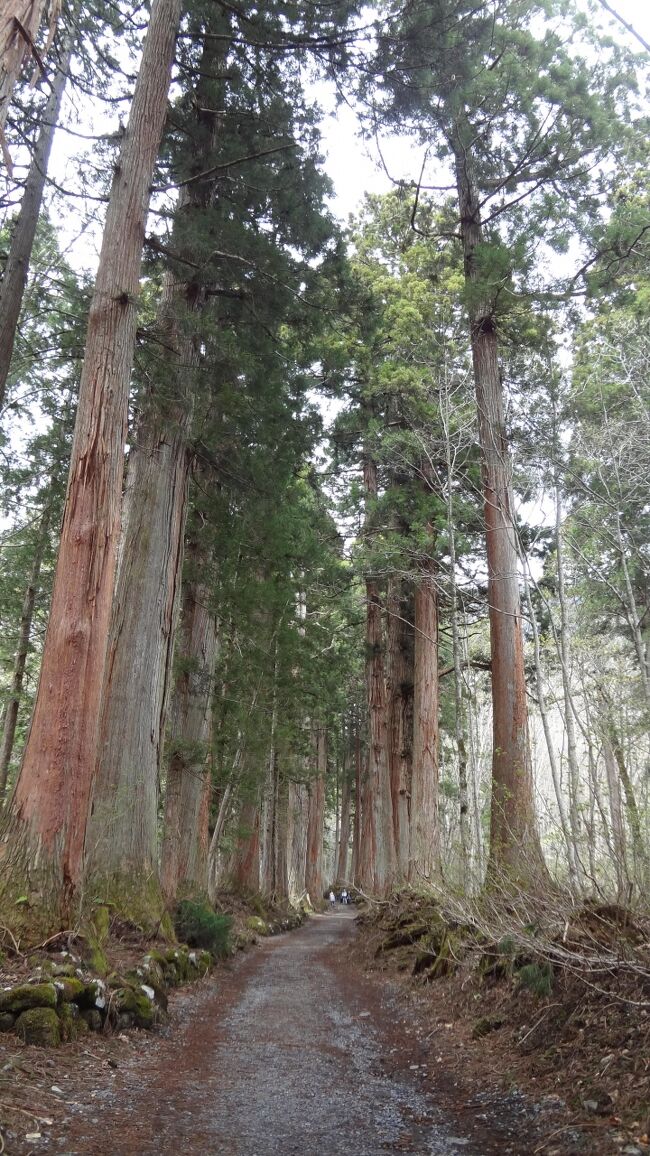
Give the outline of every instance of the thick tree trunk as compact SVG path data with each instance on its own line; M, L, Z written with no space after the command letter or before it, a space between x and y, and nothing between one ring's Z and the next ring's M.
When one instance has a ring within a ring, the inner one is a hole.
M447 474L447 529L449 560L449 591L452 647L452 659L454 671L454 735L457 749L459 797L459 818L461 849L461 872L463 888L469 894L471 879L471 845L468 779L468 761L466 737L466 721L463 703L464 689L458 617L459 605L456 572L456 550L454 498L455 473L451 437L451 410L448 383L445 378L445 387L440 400L440 415L444 430Z
M51 509L47 506L41 518L28 584L24 596L21 614L19 635L9 696L6 707L0 751L0 801L4 798L6 792L8 772L12 756L27 659L30 643L34 609L40 581L40 573L50 525Z
M69 33L51 83L50 94L43 112L43 121L25 183L20 209L12 231L10 246L0 285L0 411L4 406L6 387L18 321L21 309L44 191L52 142L57 125L75 37Z
M378 581L369 576L366 580L366 682L369 728L367 781L364 796L364 812L362 857L368 873L365 883L377 895L387 894L394 882L396 871L395 846L388 747L388 706L384 665L383 613ZM364 483L367 500L371 503L377 498L377 466L367 453L364 458Z
M342 771L340 821L334 871L334 882L341 884L345 884L349 882L347 871L348 867L350 832L351 798L351 790L350 767L352 752L350 748L351 734L346 734L345 738L346 744L343 761Z
M276 633L273 675L271 721L265 780L262 805L261 842L261 892L269 897L274 897L276 890L276 858L278 831L278 775L279 771L277 745L278 701L278 642Z
M413 742L414 629L412 623L412 589L405 579L393 576L389 581L387 600L388 622L387 635L388 645L389 757L397 878L403 881L408 880L410 847L410 821Z
M490 293L477 262L477 250L482 242L480 200L472 169L470 126L461 126L453 140L466 282L468 287L470 331L482 461L492 673L493 735L492 794L488 872L494 882L533 885L546 881L548 877L542 853L535 811L533 778L529 739L521 613L518 574L518 554L511 484L511 467L505 423L496 320Z
M230 883L235 889L254 894L260 891L260 806L257 800L251 799L244 802L239 819L238 826L239 832L227 876Z
M91 305L60 547L34 716L4 836L2 852L3 904L28 888L48 925L64 916L82 881L84 837L97 754L100 708L109 635L120 518L129 389L137 321L140 266L153 169L163 128L181 0L154 0L131 110L110 197L95 288Z
M208 823L211 788L209 754L212 714L213 675L217 654L217 631L215 614L210 604L210 591L199 583L190 580L183 590L183 606L178 646L180 662L175 682L170 719L171 750L167 773L164 826L161 855L161 880L165 901L172 902L180 895L208 892L207 868L209 837Z
M86 847L88 877L128 914L133 902L145 898L145 911L136 911L139 921L146 917L146 902L156 903L159 788L181 580L190 460L188 445L196 390L195 371L200 355L196 319L206 301L205 289L185 273L181 279L169 271L165 275L158 324L161 346L165 351L150 396L145 401L129 463L124 525L103 697L99 754ZM210 204L215 179L205 178L182 189L177 206L172 244L194 266L201 255L185 238L187 218ZM212 40L206 38L196 96L197 117L202 131L202 151L192 162L200 168L214 161L219 115L204 108L203 76L222 56Z
M358 886L361 882L360 865L361 859L362 823L362 793L363 763L359 725L358 719L355 719L354 744L355 800L353 820L353 830L351 876L352 882Z
M415 587L415 643L413 753L410 850L409 859L409 881L414 884L430 882L439 871L440 837L438 818L438 719L439 697L438 674L438 604L435 573L433 563L429 562L424 573L417 579Z
M154 412L141 423L129 466L125 508L125 522L113 612L100 733L99 757L86 838L86 876L103 889L104 897L127 908L141 896L156 907L155 887L157 878L159 787L166 715L172 668L173 644L181 582L189 468L187 438L188 410L169 425ZM132 912L140 920L147 912Z
M288 881L289 899L298 900L306 891L306 871L309 806L309 790L307 784L290 782L289 787L288 810Z
M327 768L327 732L324 726L317 725L314 732L314 739L316 758L316 774L309 784L309 807L307 833L307 845L305 879L305 888L313 904L319 903L323 897L323 844L325 801L325 780Z

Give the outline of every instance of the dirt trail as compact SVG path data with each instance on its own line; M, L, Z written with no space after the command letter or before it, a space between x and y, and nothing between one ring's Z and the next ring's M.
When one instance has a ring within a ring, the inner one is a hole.
M68 1110L38 1142L15 1151L57 1153L61 1156L150 1156L183 1152L183 1156L292 1156L372 1156L393 1151L429 1156L526 1154L533 1151L532 1134L521 1118L521 1105L472 1100L446 1078L434 1045L421 1038L397 996L384 984L364 978L349 961L349 946L355 933L353 910L341 908L312 919L299 931L270 940L204 985L177 996L170 1031L136 1049L126 1047L116 1071L96 1069L94 1086L74 1087L74 1076L66 1086Z

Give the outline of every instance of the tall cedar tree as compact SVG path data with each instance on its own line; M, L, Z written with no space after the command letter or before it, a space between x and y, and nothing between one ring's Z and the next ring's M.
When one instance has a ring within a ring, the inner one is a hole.
M482 457L492 664L493 739L490 875L534 884L546 876L536 822L528 724L518 572L518 550L499 350L516 286L514 274L527 242L543 226L546 243L565 245L567 222L578 217L577 206L595 208L594 165L611 151L619 127L617 94L625 77L604 52L597 63L586 62L571 41L571 28L556 30L544 18L563 16L553 3L540 4L525 0L501 0L488 10L463 0L437 0L433 3L389 4L384 9L385 22L379 26L376 74L381 78L387 120L414 128L454 174L465 271L465 300L470 332Z
M20 774L2 837L2 905L27 891L34 897L34 921L55 926L77 898L82 879L84 839L97 747L99 716L111 612L120 517L129 388L136 331L141 257L153 170L163 128L181 0L154 0L130 113L111 192L91 308L58 562L35 710Z

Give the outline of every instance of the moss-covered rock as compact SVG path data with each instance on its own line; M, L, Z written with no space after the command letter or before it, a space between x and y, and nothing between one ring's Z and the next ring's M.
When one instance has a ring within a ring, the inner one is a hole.
M86 961L90 969L100 975L105 976L108 971L108 963L105 951L106 943L108 939L110 926L110 910L108 905L100 904L93 909L91 917L84 926L84 934L86 942L86 949L85 953Z
M137 970L139 974L142 973L142 979L146 982L150 983L154 986L164 986L164 969L160 962L148 954L143 960L141 965Z
M102 1012L105 1009L107 1000L105 983L100 979L96 979L82 985L82 989L75 998L74 1002L80 1007L84 1009L88 1009L95 1008Z
M91 1031L101 1031L102 1029L104 1020L101 1012L95 1008L89 1008L81 1011L81 1017Z
M269 931L268 926L265 920L259 916L254 915L246 918L246 927L257 935L264 936L268 935Z
M146 992L129 987L125 987L115 992L114 1007L117 1016L125 1014L131 1016L135 1025L142 1028L149 1029L155 1026L160 1020L160 1011Z
M51 964L50 975L55 978L60 977L76 977L77 973L77 967L72 963L65 963L61 964Z
M126 979L133 988L143 990L146 994L150 994L150 998L161 1008L166 1012L168 1005L167 991L164 979L160 982L152 977L147 975L143 968L137 968L126 973L122 981L122 987Z
M27 1044L45 1047L57 1047L61 1042L62 1035L60 1020L53 1008L39 1006L23 1011L18 1017L15 1024L16 1034Z
M0 993L0 1011L5 1012L19 1013L34 1008L55 1008L57 1003L57 991L53 983L20 985Z
M165 955L165 977L167 981L171 986L175 986L183 982L188 979L190 975L189 952L186 947L172 948Z
M9 1012L2 1012L0 1015L0 1032L9 1032L13 1030L16 1019L15 1015Z
M61 1034L63 1041L67 1042L78 1038L79 1036L88 1032L89 1026L83 1017L79 1009L75 1004L68 1002L61 1005L59 1009L58 1015L61 1027Z
M59 976L54 981L54 985L58 993L59 1003L70 1003L78 1000L84 991L85 985L82 981L75 977L71 976Z

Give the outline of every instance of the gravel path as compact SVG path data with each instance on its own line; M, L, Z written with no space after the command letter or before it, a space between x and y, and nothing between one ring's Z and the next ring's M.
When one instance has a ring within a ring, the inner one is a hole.
M170 1031L137 1051L131 1047L116 1071L97 1079L69 1109L34 1149L64 1156L267 1156L376 1156L389 1152L409 1152L421 1156L489 1156L508 1152L520 1156L529 1149L516 1139L516 1119L509 1126L460 1101L455 1112L447 1089L442 1112L435 1082L445 1078L402 1016L403 1006L384 984L366 979L348 961L346 949L355 933L353 910L341 908L313 918L297 932L267 940L228 971L207 982L201 990L189 989L177 997Z

